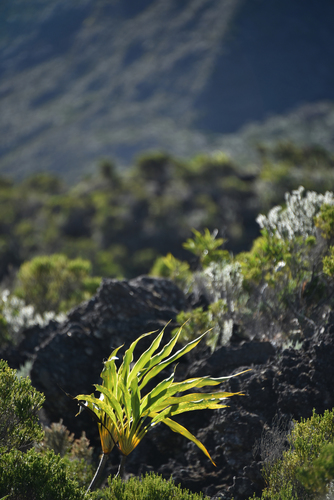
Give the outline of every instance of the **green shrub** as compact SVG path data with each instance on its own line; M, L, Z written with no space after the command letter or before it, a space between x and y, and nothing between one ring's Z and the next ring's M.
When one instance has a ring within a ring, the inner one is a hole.
M323 204L320 208L319 212L315 218L314 223L315 221L315 226L319 228L323 237L327 240L331 241L334 237L334 206L330 204Z
M150 272L150 274L154 276L158 276L168 278L172 280L177 284L184 290L189 290L190 282L191 284L192 275L189 264L176 258L170 253L163 257L157 258Z
M44 401L44 396L31 386L30 378L22 378L18 379L16 375L16 370L9 368L7 362L0 360L0 450L2 454L15 448L19 450L25 450L32 446L35 442L40 442L43 437L43 432L38 422L38 413Z
M87 487L93 476L93 469L91 464L92 450L87 439L84 435L79 439L75 439L62 423L54 424L44 432L38 421L38 413L44 400L44 396L31 386L30 378L18 378L16 371L10 368L4 360L0 360L0 497L8 494L13 500L58 499L83 499L83 492L80 488Z
M329 300L332 295L330 282L323 273L330 270L330 259L325 260L328 249L319 233L320 216L324 207L328 207L326 223L329 223L329 214L333 214L334 198L332 193L328 191L325 195L306 191L301 187L291 193L286 193L286 207L278 206L271 209L267 215L259 215L257 220L261 228L262 236L256 239L250 252L245 252L237 256L236 260L240 262L244 279L243 285L251 297L247 307L251 309L257 308L257 317L266 319L269 329L269 337L277 335L289 337L297 332L302 336L305 329L313 330L321 316L318 304Z
M30 261L23 263L19 270L18 275L20 286L15 292L28 303L33 305L38 313L42 314L47 311L65 312L72 307L89 298L96 290L100 283L100 278L90 276L91 266L90 262L79 258L71 260L64 255L60 254L54 254L50 256L40 256L36 257Z
M229 252L220 248L224 244L225 240L222 238L217 238L218 231L216 230L211 233L206 227L203 234L195 229L192 230L194 234L194 238L189 238L183 245L184 248L192 253L197 256L202 267L206 267L212 262L216 262L229 261L230 257Z
M162 478L161 476L153 474L147 474L139 478L133 477L124 483L120 478L113 479L109 478L109 486L104 492L106 500L168 500L172 499L179 500L208 500L208 497L203 497L202 493L193 493L186 489L181 489L180 485L176 486L171 479L167 481Z
M58 194L64 190L64 185L62 180L57 176L51 173L47 172L42 172L31 175L22 182L21 189L28 191L28 192L35 191L45 194Z
M334 273L334 246L331 246L329 249L329 254L323 257L323 261L322 259L323 265L323 270L325 274L331 277L333 277Z
M44 454L40 454L35 449L31 449L24 453L17 450L12 450L8 453L0 455L0 495L9 495L8 499L19 500L83 500L85 491L79 488L77 482L70 478L68 472L67 463L59 455L55 455L51 450Z
M324 444L321 448L319 455L312 463L301 468L297 474L300 481L308 491L311 491L320 495L326 493L328 485L333 481L334 477L334 442Z
M145 180L156 180L163 183L166 179L168 163L172 161L171 157L167 154L163 152L157 151L153 151L142 154L138 157L136 162L139 173Z
M211 347L211 350L214 351L217 345L226 343L223 338L221 340L221 332L224 332L224 317L227 311L227 302L221 299L208 306L207 310L203 310L203 307L199 307L187 312L182 311L178 314L176 319L179 325L183 324L182 332L179 338L179 342L183 344L193 340L204 330L210 330L207 334L205 340L206 344ZM176 329L171 333L174 335L179 331Z
M333 462L334 420L334 410L328 410L322 415L317 415L314 410L312 417L308 419L302 419L300 423L295 422L295 426L288 437L290 447L287 451L283 451L282 458L264 466L263 473L267 486L262 494L261 500L314 500L319 498L319 493L326 491L328 484L333 478Z

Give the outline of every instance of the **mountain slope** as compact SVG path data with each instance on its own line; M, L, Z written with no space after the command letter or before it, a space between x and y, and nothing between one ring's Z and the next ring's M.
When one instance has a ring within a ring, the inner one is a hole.
M224 143L224 134L237 131L240 127L254 120L262 120L273 114L284 113L304 103L334 98L334 30L329 29L333 26L334 6L331 0L324 0L320 5L314 0L299 2L273 0L269 5L263 0L195 0L182 1L147 0L123 2L119 0L52 0L33 0L27 8L22 0L5 0L2 9L3 28L0 49L0 171L22 177L33 171L52 170L72 181L90 171L98 156L112 156L122 164L129 163L135 153L144 149L160 148L181 156L190 156L199 151L219 147Z

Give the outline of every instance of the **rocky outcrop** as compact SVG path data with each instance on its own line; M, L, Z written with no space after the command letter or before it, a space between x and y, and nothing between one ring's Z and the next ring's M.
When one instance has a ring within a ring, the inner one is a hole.
M65 393L74 395L94 392L93 384L98 383L104 360L108 357L113 348L123 344L125 350L139 334L162 329L169 322L168 330L176 326L173 322L178 312L185 307L185 296L171 281L146 277L140 277L129 281L105 279L94 297L71 311L66 322L59 324L53 321L46 328L34 327L27 330L21 343L15 352L11 351L7 357L13 368L28 359L33 360L31 375L33 385L45 394L44 415L46 422L63 420L65 425L80 434L83 429L92 440L96 437L96 430L88 417L76 418L77 406ZM141 348L147 347L150 340L142 339Z
M160 424L151 431L128 458L126 469L128 474L138 475L147 471L154 471L168 478L172 475L176 482L194 491L201 491L213 498L245 500L255 493L260 494L263 484L261 473L261 454L257 446L264 430L271 428L275 415L290 420L310 417L314 408L320 413L334 406L333 376L334 340L332 331L334 322L331 317L328 324L316 337L306 340L299 350L287 349L278 351L268 342L245 341L219 348L212 354L204 346L180 362L176 372L179 378L201 375L221 376L236 373L251 368L248 372L231 379L222 387L226 390L244 394L230 399L228 408L212 411L200 411L178 416L178 420L202 441L216 463L216 468L194 444ZM103 360L109 355L112 348L124 344L124 349L142 333L163 328L172 319L169 330L174 326L177 312L185 308L186 300L181 291L169 280L142 277L129 281L104 280L95 297L69 313L67 321L62 324L52 323L44 329L39 328L27 330L17 353L21 359L33 359L31 376L34 386L45 393L44 414L46 421L58 421L61 417L71 431L79 435L83 429L99 451L99 442L96 425L84 413L76 418L77 406L63 391L74 395L93 392L92 384L98 382ZM108 473L116 473L119 459L116 449L109 458ZM145 349L152 339L144 339L138 345L139 351ZM10 363L14 362L15 355L13 351Z

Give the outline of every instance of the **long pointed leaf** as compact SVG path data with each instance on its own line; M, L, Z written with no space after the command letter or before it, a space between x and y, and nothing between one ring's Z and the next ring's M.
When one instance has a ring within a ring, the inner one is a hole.
M140 418L141 413L140 410L140 394L138 386L138 381L134 378L131 383L131 406L134 425L135 426L136 426Z
M218 409L223 408L229 405L223 404L222 400L202 401L204 400L196 402L187 402L173 405L166 408L157 414L153 414L151 415L155 415L152 421L154 423L163 422L166 417L172 417L178 414L184 413L192 411L202 410L209 409Z
M170 397L177 393L182 392L188 391L196 387L202 387L208 385L218 385L222 379L209 379L197 378L195 379L189 379L184 381L171 384L167 387L164 387L165 391L163 394L165 401ZM165 382L165 381L159 384L149 393L143 398L142 405L143 408L146 408L148 400L152 401L152 404L156 404L158 400L156 396L159 390L159 386ZM226 393L226 397L234 396L234 393ZM165 379L170 381L170 376L169 379ZM209 381L209 383L206 382Z
M121 406L119 402L111 392L110 390L103 386L96 384L95 386L97 390L101 392L108 399L108 403L104 402L104 401L99 399L98 402L99 401L98 405L102 404L106 407L110 409L114 410L120 425L123 429L124 423L124 413ZM100 407L106 411L104 407Z
M117 379L117 371L115 362L116 356L119 350L122 346L119 346L119 347L115 349L104 364L104 367L101 373L101 377L103 380L105 385L111 390L116 387Z
M215 378L209 377L203 377L199 379L199 383L195 386L201 389L201 387L217 385L222 383L230 379L231 378L238 376L249 371L251 371L251 369L247 369L240 372L227 376L219 377Z
M132 415L131 400L131 396L130 392L128 388L124 386L124 384L122 380L118 381L120 392L121 390L121 396L120 400L124 407L124 412L126 416L128 422L130 422Z
M144 387L151 377L150 376L147 380L145 376L156 364L157 365L171 353L182 331L182 326L179 330L163 348L160 352L154 355L150 360L147 366L141 371L139 379L143 379L145 377L145 381L140 382L140 391Z
M129 375L129 383L130 385L132 379L137 376L139 372L143 370L146 366L148 364L149 364L153 354L158 348L161 342L164 332L164 328L161 332L155 339L150 346L140 357L135 364Z
M133 353L136 346L139 341L143 338L150 335L156 332L152 331L144 334L140 336L133 342L132 343L125 353L124 358L123 356L123 361L119 369L119 375L121 375L124 381L125 385L127 384L127 379L130 367L130 365L133 360Z
M174 405L195 403L196 404L201 401L206 402L209 404L213 401L221 402L223 400L235 395L241 395L241 393L227 393L221 392L223 393L206 394L208 393L195 393L183 396L177 397L171 397L167 398L162 401L158 401L148 409L154 412L159 412L168 407ZM188 411L187 409L183 411Z
M197 346L201 339L205 336L207 332L205 332L199 337L190 342L183 347L173 355L168 358L164 361L159 362L159 364L152 367L152 368L146 375L140 386L140 390L153 378L165 368L172 363L184 355Z
M213 464L215 467L216 465L212 459L208 451L203 444L184 427L172 420L172 419L167 418L161 421L169 427L172 431L180 434L196 444L204 453L210 460Z
M147 409L152 407L158 402L162 399L165 399L169 394L168 390L172 384L174 377L174 371L170 376L162 381L150 392L142 398L140 409L141 413L145 413Z

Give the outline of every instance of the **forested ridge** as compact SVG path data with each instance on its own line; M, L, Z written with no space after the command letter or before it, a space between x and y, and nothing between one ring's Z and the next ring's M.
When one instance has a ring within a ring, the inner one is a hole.
M28 4L20 0L2 0L0 8L0 172L20 179L41 170L59 174L71 182L78 182L84 173L92 172L97 156L111 156L123 167L129 166L138 152L153 149L165 150L176 156L186 158L201 152L222 149L247 164L256 156L254 146L258 141L272 143L284 139L292 139L299 144L319 144L333 151L333 19L334 13L332 0L295 2L288 0L233 0L166 1L162 0L31 0Z

